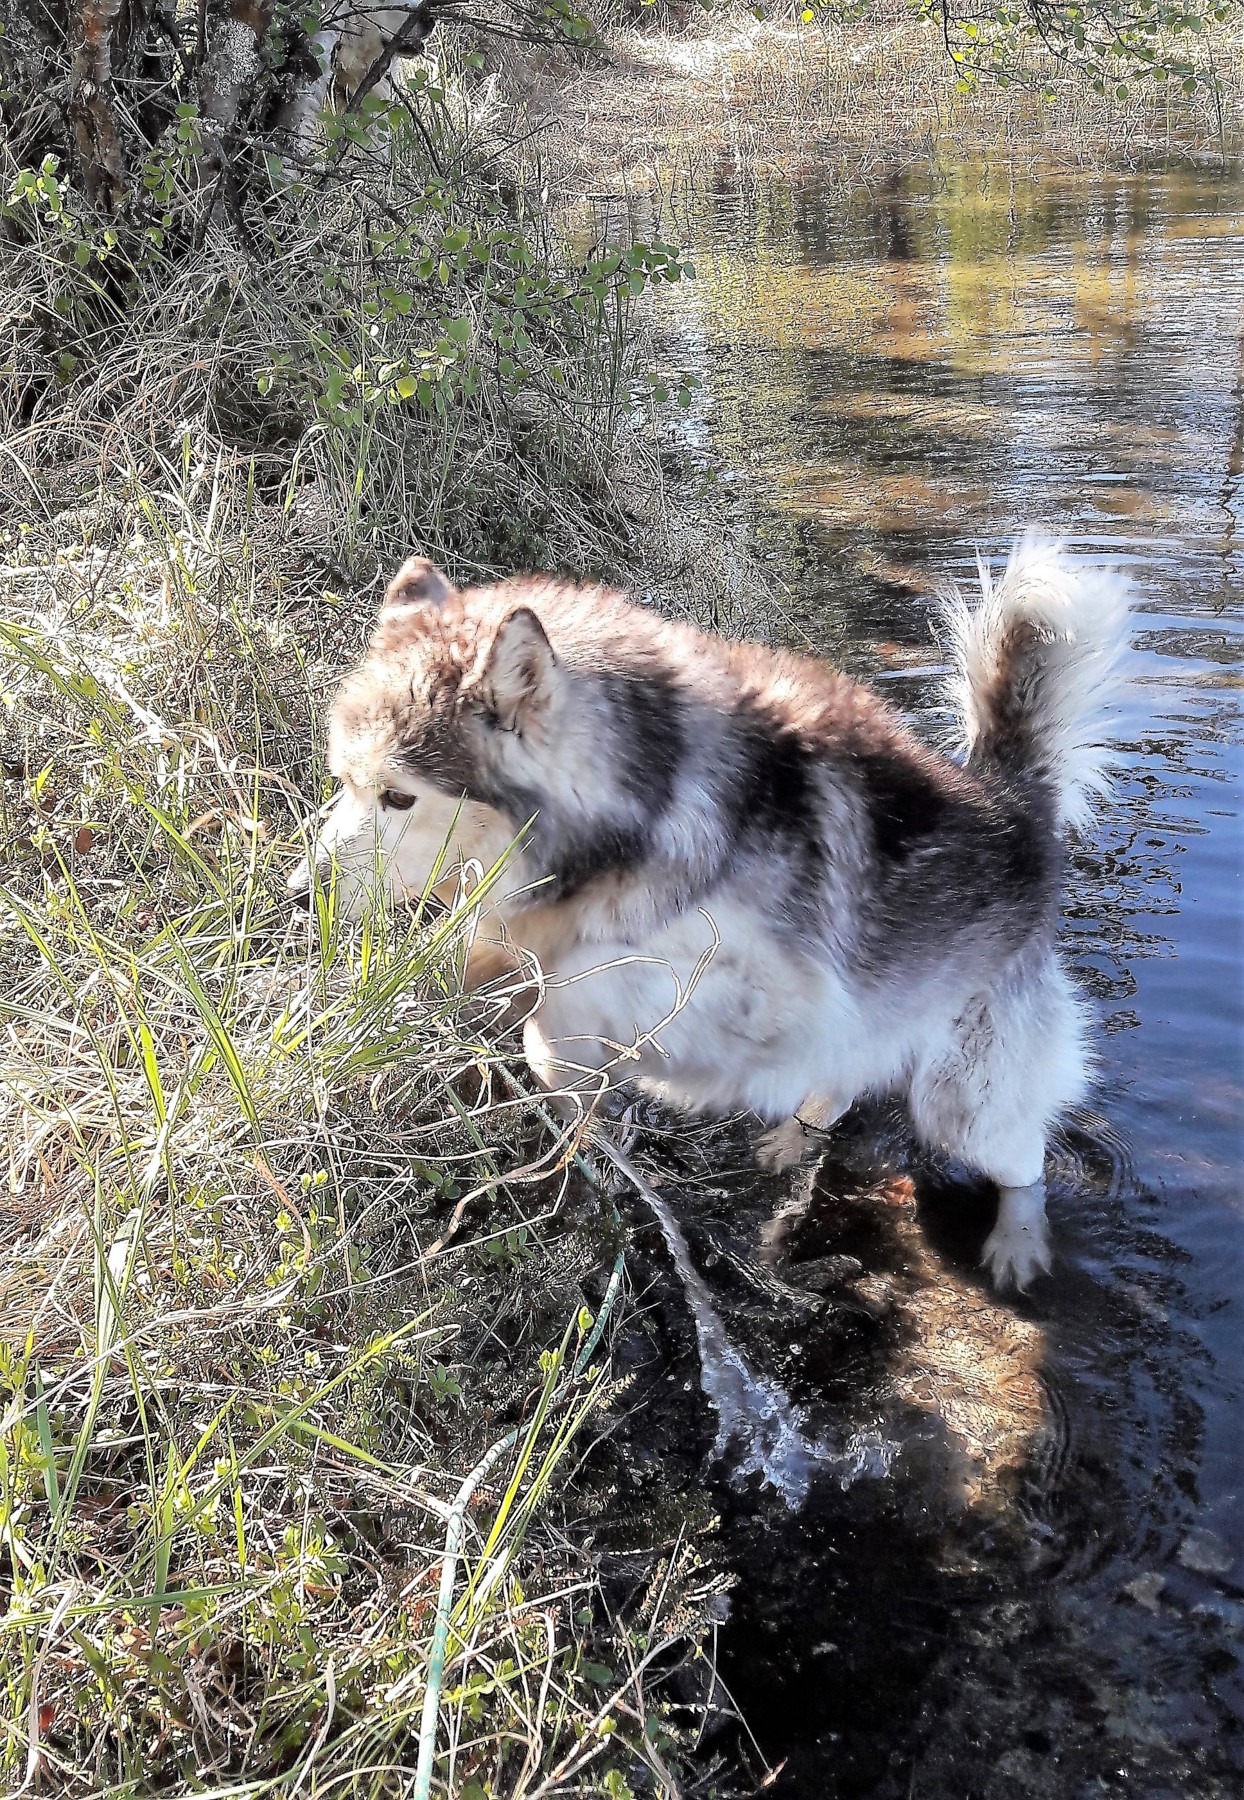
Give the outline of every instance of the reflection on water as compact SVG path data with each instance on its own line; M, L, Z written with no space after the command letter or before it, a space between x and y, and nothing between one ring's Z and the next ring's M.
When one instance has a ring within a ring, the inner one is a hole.
M1244 190L1237 179L1196 172L1009 180L1005 171L961 168L857 187L737 186L731 174L683 196L679 225L701 279L668 299L671 355L705 384L682 436L692 459L723 469L789 616L789 634L873 678L938 730L932 596L945 578L970 580L976 545L997 556L1020 524L1037 520L1129 568L1139 587L1134 703L1113 802L1073 859L1065 953L1095 1004L1101 1056L1092 1109L1071 1120L1052 1154L1050 1211L1059 1261L1027 1301L998 1305L975 1270L992 1202L910 1163L899 1132L879 1118L857 1120L816 1176L779 1192L747 1171L744 1147L723 1176L723 1137L687 1175L678 1208L727 1320L828 1433L875 1430L903 1447L886 1476L814 1496L795 1524L723 1495L724 1541L740 1579L722 1667L787 1795L1238 1795L1244 1771L1244 1200L1244 943L1241 931L1244 632ZM889 1143L888 1176L877 1182L877 1142Z

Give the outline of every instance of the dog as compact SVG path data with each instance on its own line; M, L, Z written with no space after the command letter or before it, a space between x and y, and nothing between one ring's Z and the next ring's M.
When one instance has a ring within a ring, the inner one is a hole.
M1103 708L1128 633L1126 579L1068 557L1057 544L1025 539L996 582L982 563L976 604L951 594L944 610L955 657L950 693L962 740L958 757L930 747L873 690L813 658L720 638L663 618L618 592L536 576L459 591L424 558L407 560L388 588L365 657L336 693L328 726L329 763L342 788L291 888L301 893L331 861L343 902L357 912L377 879L390 899L422 893L452 861L498 866L470 980L488 975L507 954L538 958L544 981L523 1035L529 1065L548 1089L589 1101L617 1071L684 1110L752 1110L770 1124L758 1154L774 1169L798 1162L858 1096L900 1093L917 1136L997 1183L1000 1209L982 1255L996 1285L1022 1288L1052 1265L1042 1176L1048 1130L1086 1086L1086 1017L1055 950L1066 836L1085 822L1108 774Z

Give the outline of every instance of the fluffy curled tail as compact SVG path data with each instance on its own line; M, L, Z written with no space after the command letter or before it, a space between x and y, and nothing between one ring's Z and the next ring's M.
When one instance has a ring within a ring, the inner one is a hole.
M1105 709L1113 693L1127 636L1130 584L1120 573L1096 568L1064 553L1060 544L1029 537L1017 544L998 582L979 560L981 595L972 607L957 592L948 597L946 614L956 653L950 693L971 763L988 762L1012 775L1037 777L1053 795L1060 825L1084 824L1095 796L1105 787L1109 766Z

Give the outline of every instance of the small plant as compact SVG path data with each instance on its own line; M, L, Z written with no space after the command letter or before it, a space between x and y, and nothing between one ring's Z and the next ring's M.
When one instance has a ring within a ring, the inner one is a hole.
M436 1363L427 1371L426 1380L434 1403L438 1408L461 1399L463 1391L461 1384L453 1373L442 1363Z
M501 1236L489 1239L483 1247L484 1255L494 1263L513 1269L520 1268L531 1253L526 1227L518 1227L506 1232Z

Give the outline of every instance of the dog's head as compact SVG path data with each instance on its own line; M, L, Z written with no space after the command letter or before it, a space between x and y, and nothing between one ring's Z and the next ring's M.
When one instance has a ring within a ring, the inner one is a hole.
M307 891L317 868L337 861L341 896L348 910L359 911L373 888L395 901L424 891L441 858L448 875L465 859L494 864L539 805L541 759L557 727L564 675L536 613L504 589L456 590L426 558L411 558L389 584L364 660L344 681L330 710L328 762L342 789L319 826L313 853L290 877L294 893ZM512 893L523 882L517 857L501 889Z

